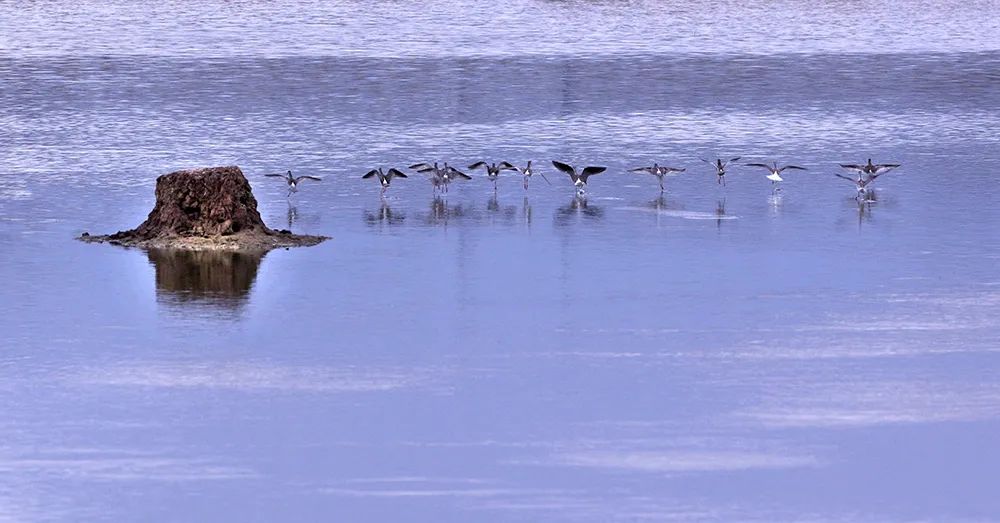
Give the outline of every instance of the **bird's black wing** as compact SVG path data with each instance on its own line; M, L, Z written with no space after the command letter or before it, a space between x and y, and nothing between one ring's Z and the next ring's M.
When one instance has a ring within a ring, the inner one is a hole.
M380 172L376 169L373 169L367 173L362 176L362 179L367 179L372 177L378 174Z
M602 167L588 166L583 169L579 177L586 183L588 178L593 175L599 174L605 171L607 167Z
M468 166L468 169L472 170L477 169L481 167L488 166L487 162L481 161L480 161L475 163Z
M407 178L407 175L400 171L394 168L390 168L387 173L388 176L391 177Z
M559 170L567 174L575 175L575 170L572 166L565 163L560 162L556 161L552 161L553 166Z

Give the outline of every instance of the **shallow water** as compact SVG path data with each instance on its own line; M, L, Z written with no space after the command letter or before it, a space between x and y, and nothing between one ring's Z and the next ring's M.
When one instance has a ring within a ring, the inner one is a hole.
M997 174L1000 82L995 2L944 8L919 2L694 4L681 8L641 2L516 2L503 5L236 2L213 8L189 2L60 5L0 2L0 277L5 314L0 315L0 520L347 520L351 521L988 520L1000 518L993 482L999 460L1000 247ZM333 238L317 247L244 255L173 255L74 242L79 232L111 232L138 224L152 207L154 177L178 168L239 164L253 184L263 218L270 225ZM552 185L536 175L526 193L517 177L503 178L497 193L481 175L438 198L420 176L395 181L385 201L361 174L374 167L446 160L462 166L480 160L536 161ZM870 158L904 165L878 181L878 202L859 207L850 184L833 176L837 164ZM723 189L699 156L802 164L776 196L760 171L737 166ZM581 201L550 161L607 165ZM660 196L655 178L625 172L654 161L688 168ZM325 177L291 197L265 173L287 169Z

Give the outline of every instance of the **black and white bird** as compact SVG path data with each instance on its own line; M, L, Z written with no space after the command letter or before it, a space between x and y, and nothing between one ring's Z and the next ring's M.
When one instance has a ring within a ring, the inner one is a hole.
M556 161L551 162L556 168L569 176L576 187L579 195L584 196L589 176L599 174L605 171L607 167L600 167L592 166L584 167L578 174L574 167L568 164Z
M647 173L658 177L661 193L665 191L664 182L663 180L665 176L672 176L685 171L685 168L679 168L660 166L655 162L652 167L643 167L631 169L630 172L639 173Z
M531 163L533 161L529 160L524 168L519 168L515 167L516 170L520 172L523 176L523 186L526 191L528 188L529 179L532 177L535 172L532 168ZM543 172L539 171L538 173L550 186L551 183L545 176Z
M843 168L857 173L861 176L866 176L871 177L883 174L893 169L900 167L902 164L873 164L871 158L869 158L866 164L861 165L855 164L839 164Z
M377 177L381 187L381 194L384 194L389 187L393 178L407 178L407 175L400 171L394 168L391 168L385 173L381 167L370 171L362 176L362 180L378 176Z
M473 170L485 167L487 171L487 178L492 181L494 185L494 190L496 193L497 187L497 180L501 172L505 170L518 170L513 165L505 161L497 163L489 164L483 161L480 161L468 166L468 169Z
M866 177L866 176L859 171L857 178L838 173L834 175L851 182L855 184L857 192L855 199L861 201L871 200L873 195L872 188L869 187L876 179L887 171L886 170Z
M781 189L776 185L785 180L779 175L786 170L808 170L806 168L794 165L787 165L779 167L776 162L772 162L771 166L765 163L747 163L746 166L758 167L763 168L769 171L766 178L772 182L773 191L777 191Z
M471 180L472 177L450 166L445 162L441 167L436 161L433 165L426 163L420 163L409 166L409 168L415 170L420 173L429 175L434 189L447 193L449 185L453 179L460 179Z
M293 176L292 172L289 169L286 174L278 173L264 174L268 177L279 177L284 179L288 186L288 196L290 197L292 193L297 192L297 186L301 181L306 180L321 181L322 179L318 177L306 175L297 176Z
M700 160L713 166L717 172L717 183L726 186L725 178L727 165L740 159L740 157L735 157L723 162L723 159L717 159L714 163L703 158L699 158Z

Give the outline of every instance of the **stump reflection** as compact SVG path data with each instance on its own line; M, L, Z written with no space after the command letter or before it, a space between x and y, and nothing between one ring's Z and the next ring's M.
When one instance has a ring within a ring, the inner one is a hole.
M206 305L232 309L240 308L247 300L256 277L259 265L265 254L261 252L252 253L229 251L201 251L149 249L146 254L154 268L158 300L179 304Z

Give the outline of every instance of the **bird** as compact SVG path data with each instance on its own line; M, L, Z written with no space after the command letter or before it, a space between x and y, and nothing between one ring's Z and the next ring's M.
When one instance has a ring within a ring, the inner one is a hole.
M768 170L769 174L765 177L772 182L772 186L774 187L773 192L781 189L775 185L784 180L780 175L783 171L790 169L795 170L807 170L806 168L793 165L786 165L779 168L776 162L772 162L771 166L765 163L747 163L746 166L760 167Z
M400 171L394 168L390 168L387 172L383 172L383 168L379 167L370 171L361 177L363 180L377 176L381 186L381 194L384 194L391 184L391 180L395 177L402 178L407 178L407 175Z
M526 191L528 189L528 185L529 179L533 176L534 172L531 165L532 161L529 160L525 168L519 168L515 167L515 170L519 171L523 176L523 186ZM550 185L552 184L549 181L541 171L538 172L546 182Z
M860 170L858 176L856 179L852 177L835 172L835 176L850 181L856 185L857 193L854 199L861 201L869 200L873 194L871 189L869 187L876 179L887 171L887 170L865 177Z
M605 171L607 167L600 167L592 166L584 167L579 174L573 166L557 161L552 161L552 163L557 169L570 176L573 183L577 188L577 193L581 196L585 194L585 190L589 176L599 174Z
M297 185L303 180L308 180L321 181L322 178L307 175L295 176L292 175L292 171L288 170L287 173L276 173L264 174L268 177L279 177L285 179L286 182L289 188L287 197L290 197L292 193L297 192Z
M655 162L652 167L643 167L631 169L630 172L641 173L646 173L654 175L658 178L660 186L661 192L664 192L665 188L663 184L663 180L664 176L674 175L676 173L684 172L685 168L677 168L662 166L660 166Z
M421 173L430 175L432 184L435 190L439 189L447 194L448 186L453 179L462 179L471 180L472 177L448 165L446 161L441 168L436 161L433 165L426 163L420 163L409 166L409 168Z
M499 162L500 163L489 164L483 161L480 161L468 166L468 169L473 170L485 167L487 171L487 177L494 183L494 190L496 193L497 187L497 180L502 170L518 170L513 165L505 161Z
M901 166L901 164L873 164L870 157L865 165L852 164L840 164L841 167L848 170L857 172L861 175L870 177L883 174L890 170Z
M734 157L725 162L724 163L721 159L717 159L716 162L712 162L704 159L705 158L699 158L700 160L713 166L717 171L717 183L718 183L724 186L727 185L724 178L726 174L726 166L733 162L738 161L741 157Z

